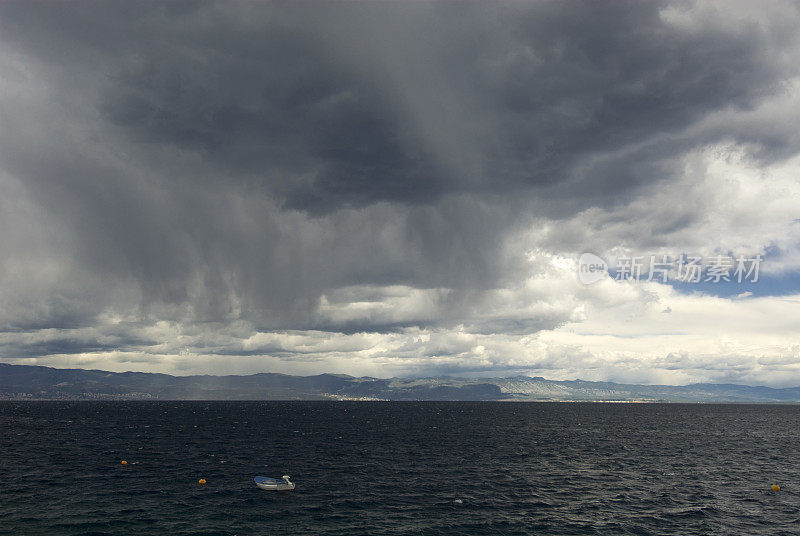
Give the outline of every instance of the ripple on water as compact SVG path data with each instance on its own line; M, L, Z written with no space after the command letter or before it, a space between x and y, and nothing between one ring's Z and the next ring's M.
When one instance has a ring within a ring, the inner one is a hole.
M4 402L0 404L0 470L4 480L0 500L0 526L14 534L318 534L322 535L381 534L570 534L794 534L798 523L798 471L800 406L768 406L503 403L197 402L68 402L28 403ZM256 474L275 476L291 474L297 491L284 494L260 491L251 482ZM769 492L771 482L780 482L785 491Z

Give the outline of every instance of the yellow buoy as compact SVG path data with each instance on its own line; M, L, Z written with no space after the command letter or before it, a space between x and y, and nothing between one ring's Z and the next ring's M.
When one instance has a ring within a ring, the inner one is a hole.
M776 492L781 490L780 486L776 484L774 484L771 486L771 490Z
M121 465L126 465L129 463L125 460L122 460L121 463Z
M204 478L200 478L202 479L199 479L198 483L202 485L202 484L206 484L206 480Z

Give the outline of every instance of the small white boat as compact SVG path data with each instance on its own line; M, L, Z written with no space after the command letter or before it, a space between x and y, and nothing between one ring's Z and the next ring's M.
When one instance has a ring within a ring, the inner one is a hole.
M260 489L280 491L293 491L296 485L290 481L290 476L283 474L282 479L278 479L260 476L254 477L254 481Z

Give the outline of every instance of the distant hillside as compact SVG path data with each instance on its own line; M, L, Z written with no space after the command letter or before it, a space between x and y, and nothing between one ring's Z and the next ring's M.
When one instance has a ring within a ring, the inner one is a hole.
M522 376L473 380L452 378L393 379L358 378L342 375L324 374L306 377L269 373L240 376L178 376L135 372L115 373L97 370L63 369L35 366L0 364L0 399L101 399L212 400L476 400L557 401L627 401L800 403L800 387L782 389L726 384L695 384L684 386L618 384L610 382L557 381Z

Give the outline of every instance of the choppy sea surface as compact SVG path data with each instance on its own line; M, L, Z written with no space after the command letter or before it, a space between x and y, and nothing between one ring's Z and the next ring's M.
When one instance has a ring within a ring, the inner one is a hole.
M0 534L29 535L198 535L356 535L443 534L648 535L800 534L800 406L736 405L432 402L0 402ZM289 473L298 487L291 494L259 490L251 480L257 475L276 477ZM782 492L771 492L773 482L782 486Z

